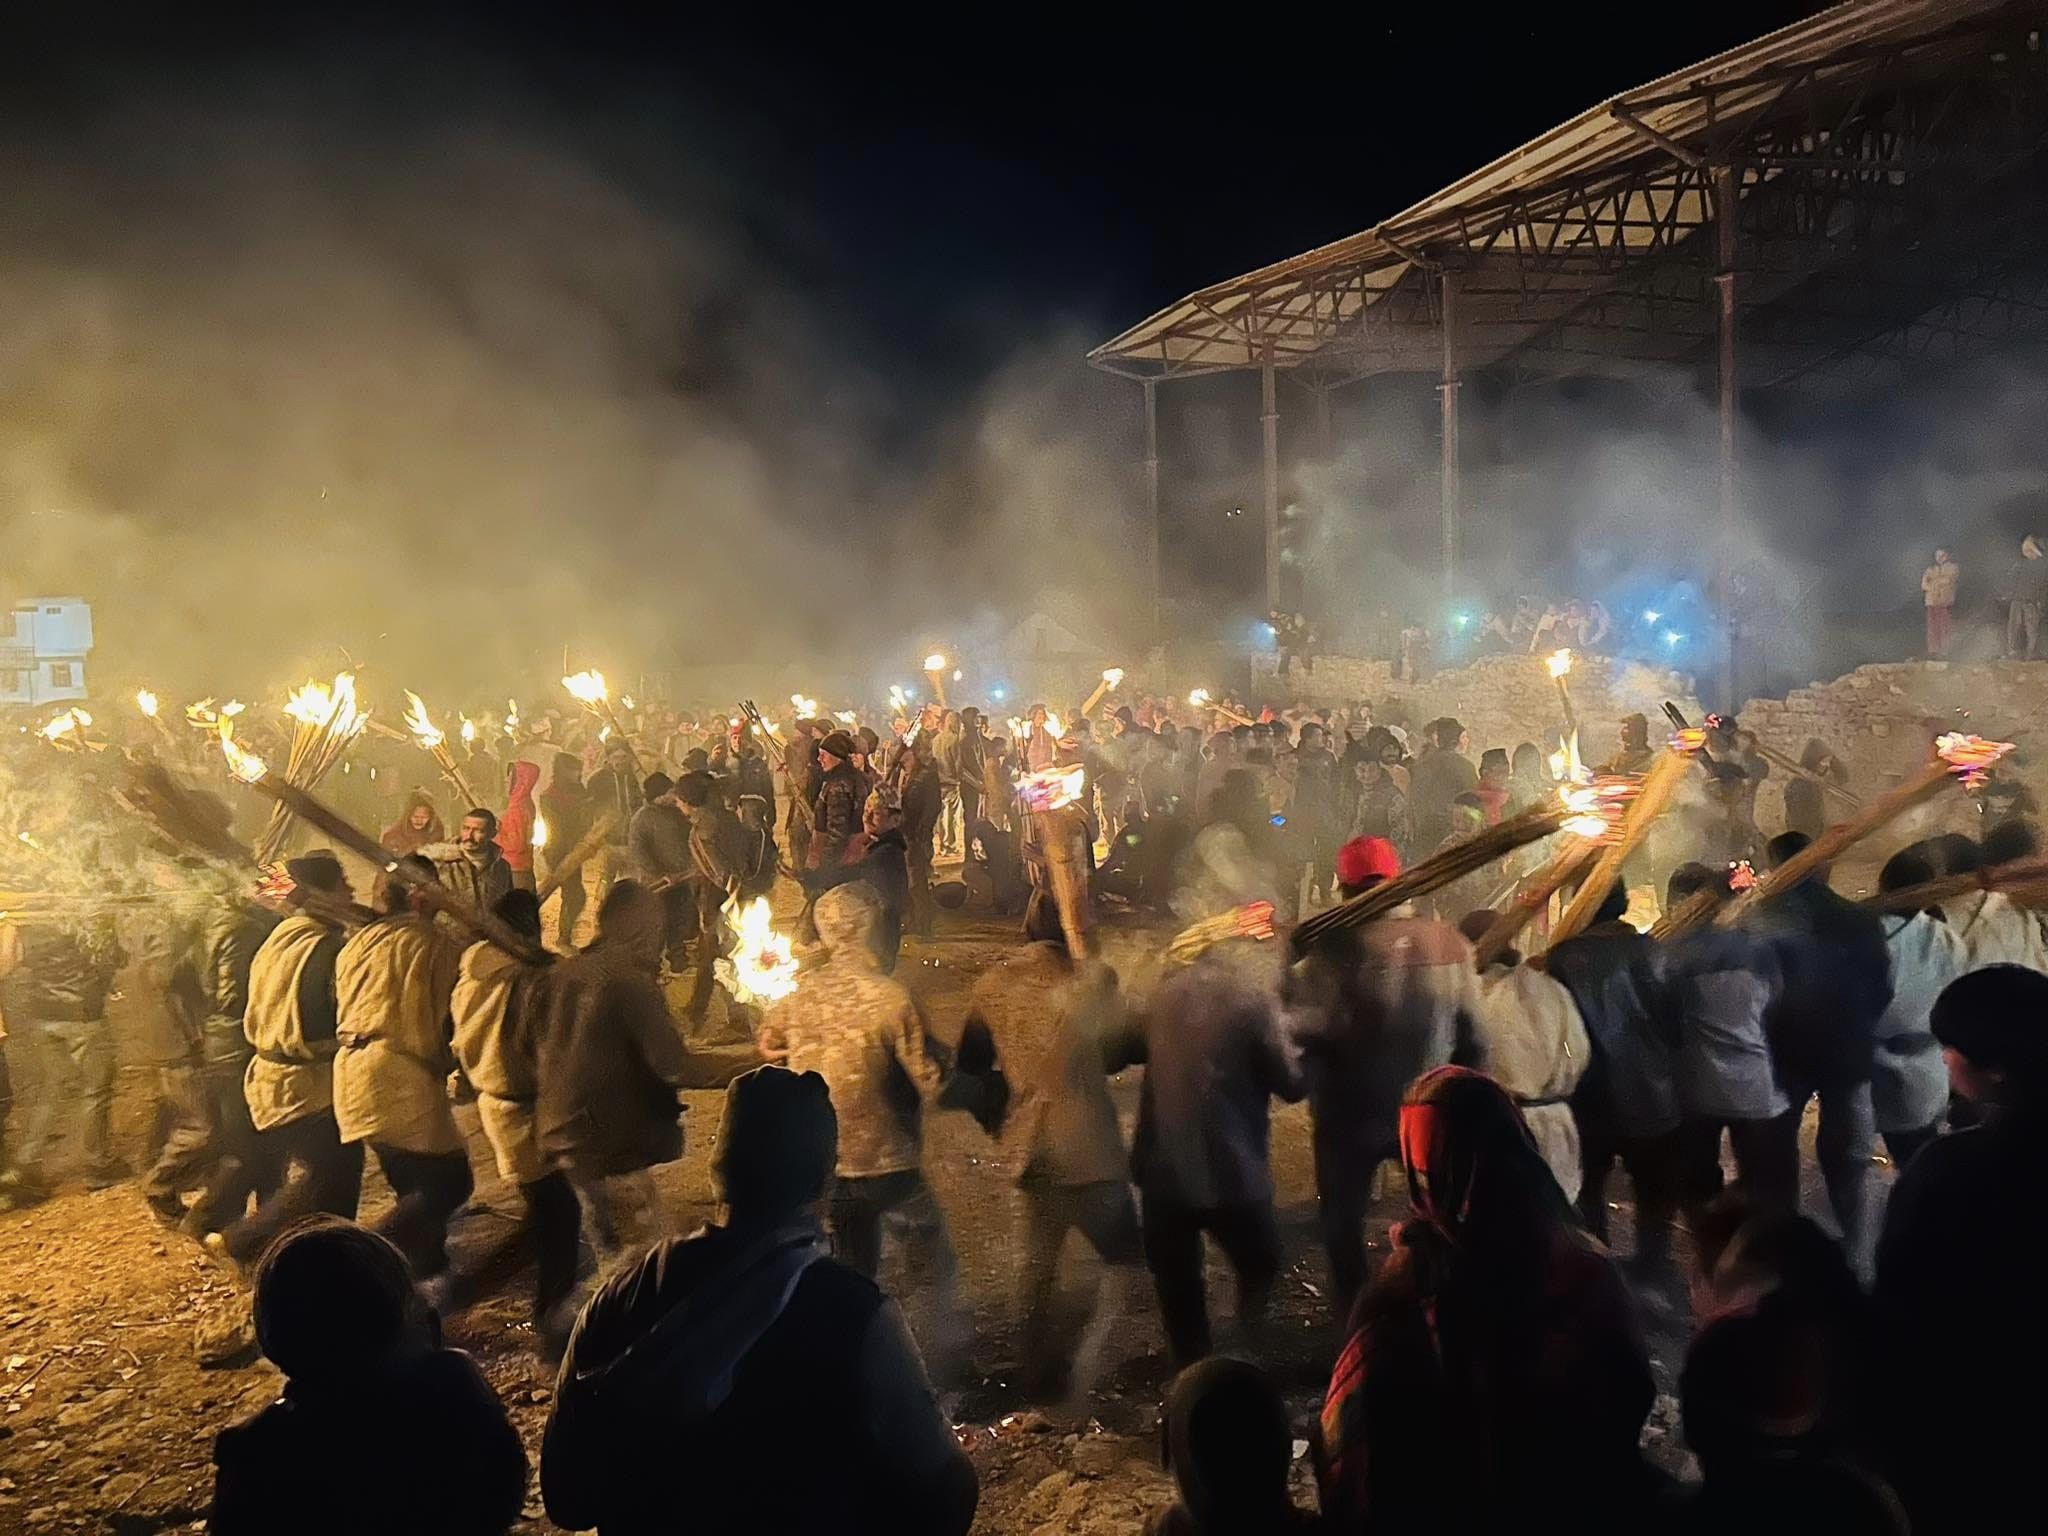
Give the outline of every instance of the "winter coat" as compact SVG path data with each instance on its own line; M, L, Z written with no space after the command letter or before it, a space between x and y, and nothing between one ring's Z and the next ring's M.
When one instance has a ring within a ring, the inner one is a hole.
M457 843L428 844L417 852L433 862L441 884L479 913L488 913L513 886L512 867L494 842L486 842L481 849L482 858L474 858Z
M439 815L431 795L426 790L414 790L408 796L400 816L384 829L379 843L388 852L397 857L407 856L430 844L443 842L447 836L446 827ZM423 806L429 813L425 827L415 828L411 821L412 812Z
M1819 880L1811 879L1753 910L1744 926L1770 943L1779 964L1780 986L1767 1022L1778 1081L1795 1100L1826 1085L1855 1085L1871 1080L1877 1024L1890 1001L1889 960L1877 918L1841 898Z
M1963 895L1942 904L1942 913L1964 944L1967 970L1973 971L1999 964L2013 964L2048 973L2048 938L2037 915L2014 904L2004 892L1989 891Z
M909 900L908 847L901 829L890 828L872 839L863 834L847 847L848 860L831 869L821 871L808 883L813 891L822 891L856 881L866 882L882 906L870 940L877 960L885 972L893 972L900 952L901 934Z
M1296 751L1294 779L1287 814L1291 825L1304 846L1334 837L1337 832L1337 765L1335 757L1325 747Z
M561 861L581 842L593 824L595 812L588 789L580 783L555 782L539 796L539 807L548 827L548 855L552 864Z
M945 1085L946 1065L942 1049L930 1036L921 1012L908 990L880 970L873 953L874 912L868 904L829 893L816 904L815 921L829 956L823 964L799 974L796 990L767 1009L757 1033L761 1054L797 1072L816 1071L824 1078L839 1120L838 1177L863 1178L918 1169L921 1163L922 1108L937 1098Z
M106 1002L115 975L126 959L111 922L100 916L74 927L57 924L24 924L21 929L22 956L20 965L1 985L6 1013L19 1025L31 1021L96 1021L105 1018Z
M499 819L495 840L510 870L516 874L533 872L533 823L536 812L535 793L540 776L540 765L520 758L511 767L506 808Z
M1269 1156L1269 1109L1273 1096L1292 1103L1303 1096L1302 1082L1285 1041L1271 979L1261 972L1264 957L1245 951L1250 941L1230 941L1162 978L1123 1050L1109 1060L1112 1068L1143 1062L1145 1069L1131 1165L1140 1190L1196 1210L1269 1203L1274 1195Z
M1882 918L1886 948L1890 958L1891 1002L1877 1025L1872 1090L1876 1129L1888 1133L1917 1131L1937 1124L1946 1106L1950 1084L1941 1048L1930 1031L1931 1009L1943 990L1970 968L1965 943L1946 922L1928 913Z
M976 1476L940 1409L902 1315L873 1282L823 1254L823 1234L792 1223L781 1230L707 1226L687 1239L665 1241L597 1289L577 1321L550 1411L541 1450L540 1486L549 1516L562 1529L598 1529L605 1536L665 1536L679 1530L779 1535L831 1531L853 1536L964 1536L975 1507Z
M1000 1140L1002 1159L1017 1180L1038 1179L1069 1186L1126 1180L1128 1164L1107 1075L1107 1056L1129 1027L1115 972L1095 963L1073 972L1062 961L1057 946L1036 943L985 971L974 986L966 1019L989 1028L1011 1097Z
M1408 794L1415 847L1432 849L1449 834L1451 808L1458 795L1478 788L1477 770L1469 760L1456 751L1431 747L1414 761Z
M1570 989L1592 1043L1592 1064L1573 1099L1582 1133L1595 1124L1630 1137L1653 1137L1676 1129L1680 1116L1675 1045L1669 1035L1651 1029L1649 998L1654 978L1649 941L1636 930L1619 921L1592 925L1584 933L1555 946L1545 956L1545 970Z
M364 1361L365 1378L342 1390L314 1395L296 1381L286 1381L282 1396L258 1414L221 1432L214 1442L215 1483L209 1530L221 1536L270 1536L286 1529L299 1536L498 1536L519 1519L526 1483L526 1461L520 1439L492 1388L467 1353L437 1348L383 1370ZM334 1467L341 1447L358 1446L374 1432L376 1453L355 1456L340 1475L323 1478L316 1493L307 1487L309 1468Z
M1744 933L1719 930L1694 933L1655 954L1650 1026L1674 1054L1679 1108L1685 1116L1714 1122L1773 1119L1791 1106L1776 1076L1767 1025L1777 998L1779 978L1774 948Z
M1454 927L1417 916L1409 905L1370 923L1336 932L1317 944L1290 970L1284 992L1312 1113L1319 1165L1329 1155L1369 1176L1371 1165L1398 1154L1397 1110L1408 1085L1422 1073L1451 1061L1470 1018L1477 988L1470 946Z
M528 965L488 942L479 941L463 952L451 1003L453 1050L467 1080L477 1092L478 1115L502 1176L518 1184L534 1183L546 1174L534 1120L538 1089L534 1005L536 983L548 968Z
M1415 833L1409 802L1390 773L1383 772L1371 785L1357 785L1347 838L1378 837L1391 842L1405 863L1410 859L1415 847Z
M666 880L681 879L691 873L690 838L690 819L674 805L664 800L644 805L633 814L628 833L629 869L635 878L650 885Z
M851 763L842 761L835 769L820 776L812 800L813 812L809 859L813 868L828 868L837 863L848 841L861 831L867 791L865 779Z
M368 1142L426 1154L461 1154L464 1146L449 1105L445 1081L454 1064L448 1043L449 1011L462 945L428 917L404 915L379 918L346 941L335 962L338 1052L334 1060L333 1102L342 1142Z
M1470 1065L1492 1077L1516 1100L1538 1149L1568 1200L1577 1201L1583 1170L1578 1128L1569 1101L1590 1062L1591 1045L1571 993L1560 981L1527 966L1495 964L1477 977L1468 1001Z
M273 1130L330 1109L333 1102L332 1064L337 1048L336 962L346 939L341 931L303 912L291 913L271 931L252 957L243 1030L253 1054L244 1074L244 1097L256 1130Z
M541 1151L547 1164L585 1178L614 1177L678 1159L684 1146L679 1095L687 1074L686 1054L658 981L658 956L602 935L589 948L533 980L528 1001L536 1021L538 1089L535 1114Z
M643 803L642 787L631 767L619 773L605 767L588 779L587 792L593 818L609 814L615 817L605 842L614 849L626 848L631 823L635 812Z

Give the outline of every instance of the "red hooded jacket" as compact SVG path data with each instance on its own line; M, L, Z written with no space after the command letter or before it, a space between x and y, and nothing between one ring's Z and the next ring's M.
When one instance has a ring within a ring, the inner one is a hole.
M532 837L535 814L535 792L541 773L539 764L519 758L511 766L507 804L499 820L495 840L512 871L516 873L531 873L533 869Z

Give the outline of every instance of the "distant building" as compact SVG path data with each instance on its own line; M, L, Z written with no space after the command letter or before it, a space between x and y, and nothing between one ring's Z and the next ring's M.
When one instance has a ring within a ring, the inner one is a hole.
M11 615L11 633L0 637L0 703L26 705L82 700L87 694L85 660L93 645L91 606L79 597L45 597L17 600Z

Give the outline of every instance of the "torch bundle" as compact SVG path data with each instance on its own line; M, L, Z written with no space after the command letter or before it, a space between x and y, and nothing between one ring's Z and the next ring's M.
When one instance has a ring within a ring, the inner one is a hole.
M606 722L609 733L603 739L616 739L624 744L632 760L636 776L642 771L642 765L628 733L610 701L608 688L603 674L593 669L562 677L563 687L593 715Z
M353 674L342 671L329 686L310 680L290 693L283 711L296 723L285 770L285 779L304 790L316 787L368 724L368 712L358 707ZM258 863L267 867L280 858L293 818L283 803L273 803L272 813L255 850Z
M445 734L434 724L422 699L417 693L407 690L408 708L404 721L416 743L430 754L445 777L456 790L466 808L480 803L475 793L463 774L446 742Z

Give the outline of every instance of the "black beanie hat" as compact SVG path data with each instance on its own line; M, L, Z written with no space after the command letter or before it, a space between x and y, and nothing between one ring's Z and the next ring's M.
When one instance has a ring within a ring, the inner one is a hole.
M1938 997L1931 1014L1932 1033L1943 1048L1954 1049L1980 1069L2001 1072L2031 1094L2048 1084L2048 1032L2044 1032L2044 1021L2048 1021L2048 976L2021 965L1999 964L1972 972L1951 983Z
M815 1072L798 1073L768 1064L738 1076L728 1084L713 1167L730 1207L772 1215L815 1200L829 1187L837 1160L838 1122L825 1080Z

